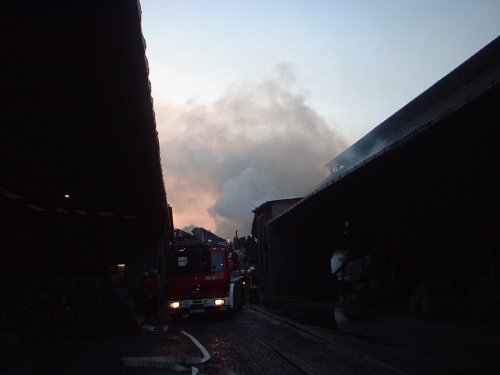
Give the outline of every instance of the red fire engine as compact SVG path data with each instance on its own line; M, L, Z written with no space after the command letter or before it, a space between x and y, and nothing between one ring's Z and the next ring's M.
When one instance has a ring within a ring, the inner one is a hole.
M167 261L167 277L166 281L169 312L176 317L213 311L237 311L244 303L243 287L243 278L239 276L231 276L232 263L228 258L225 244L221 243L202 242L198 240L183 240L175 243Z

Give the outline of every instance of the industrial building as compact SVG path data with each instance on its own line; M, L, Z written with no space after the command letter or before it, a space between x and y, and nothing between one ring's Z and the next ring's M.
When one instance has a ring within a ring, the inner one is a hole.
M289 198L264 202L253 210L254 216L251 233L256 243L252 246L256 247L255 256L259 269L261 288L263 292L273 292L275 288L273 283L278 280L287 278L279 275L281 273L286 274L288 270L275 266L280 262L275 257L281 254L271 251L271 242L270 221L280 215L302 199L303 198Z
M499 206L500 42L497 38L371 131L329 163L331 175L313 191L282 214L268 221L270 235L267 253L272 255L274 268L287 271L275 274L265 287L275 294L306 293L328 289L332 282L331 257L337 251L346 254L346 267L356 273L357 282L390 282L398 288L403 298L409 297L415 287L425 280L451 280L460 293L466 293L486 278L493 289L497 287L500 273L499 234Z
M2 212L0 270L7 295L18 295L56 279L67 278L77 275L102 274L119 266L132 278L145 270L156 269L173 234L172 213L166 198L145 50L146 46L141 29L141 10L137 0L74 2L46 2L22 0L3 5L0 20L2 27L2 136L0 140L0 208ZM3 292L2 303L9 300Z

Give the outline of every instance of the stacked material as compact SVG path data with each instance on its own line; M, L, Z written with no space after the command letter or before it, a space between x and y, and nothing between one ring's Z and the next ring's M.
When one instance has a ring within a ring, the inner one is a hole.
M352 284L351 289L346 295L346 299L348 302L362 304L390 304L398 301L401 293L398 285L392 281L388 280L374 280L367 282L360 282Z
M500 297L498 293L495 293L495 284L488 275L479 276L477 286L469 292L468 299L471 314L476 320L492 319L496 319L500 318Z
M429 280L421 283L416 289L410 300L410 305L413 312L420 313L427 316L440 317L456 316L464 314L464 302L459 299L454 283L450 280Z

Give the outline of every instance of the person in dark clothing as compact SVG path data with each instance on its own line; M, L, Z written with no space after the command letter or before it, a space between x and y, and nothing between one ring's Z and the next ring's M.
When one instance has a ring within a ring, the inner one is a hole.
M238 254L234 251L233 251L230 258L233 263L235 268L238 268L239 266L239 259Z
M153 320L157 318L158 314L158 307L160 291L160 286L158 281L155 275L151 272L147 272L144 274L143 289L143 309L144 315L146 320Z
M259 303L259 292L257 280L257 275L256 270L254 266L252 266L248 269L247 273L247 277L249 281L249 287L248 285L249 295L249 302L254 303Z

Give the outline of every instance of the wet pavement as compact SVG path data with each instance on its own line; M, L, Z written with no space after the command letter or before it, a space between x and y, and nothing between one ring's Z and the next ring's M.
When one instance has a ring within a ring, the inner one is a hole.
M136 335L44 339L32 342L27 350L24 368L7 372L11 374L104 374L166 374L189 373L231 375L260 374L340 374L497 374L500 367L500 321L478 322L468 319L447 319L433 320L413 315L401 308L351 306L333 303L327 299L313 299L300 296L286 297L261 296L261 304L248 304L236 315L209 316L197 315L178 322L170 321L163 311L157 326L165 330L146 328Z
M366 306L334 302L324 298L313 299L302 296L262 296L260 305L249 306L262 311L280 316L293 324L298 324L309 331L332 340L359 353L381 361L409 373L436 374L497 374L500 370L500 320L478 321L466 317L446 318L429 318L411 313L409 309L403 306L374 305Z

